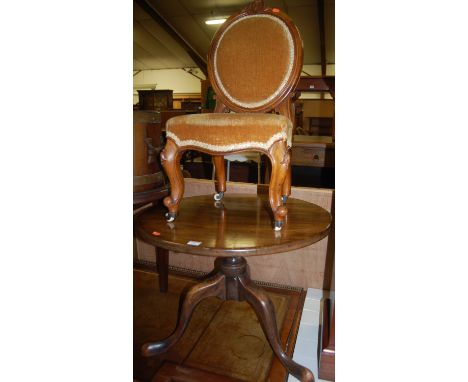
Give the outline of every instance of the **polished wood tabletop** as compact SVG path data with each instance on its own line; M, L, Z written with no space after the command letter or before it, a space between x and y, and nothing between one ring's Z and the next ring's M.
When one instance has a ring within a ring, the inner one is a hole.
M274 231L271 210L267 196L261 195L226 194L221 202L215 202L212 195L188 197L182 200L176 221L168 223L164 216L166 209L162 204L144 211L135 218L135 232L143 240L158 247L179 252L198 255L219 256L225 257L263 255L289 251L315 243L327 235L331 225L331 214L324 209L314 204L292 198L287 200L288 216L282 231Z

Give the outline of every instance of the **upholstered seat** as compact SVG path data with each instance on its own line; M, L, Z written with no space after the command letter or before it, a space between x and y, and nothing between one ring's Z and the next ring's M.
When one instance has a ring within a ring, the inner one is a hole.
M277 141L283 140L287 142L288 147L291 147L291 142L293 125L289 119L282 115L250 113L239 114L235 113L213 113L209 114L191 114L174 117L167 122L166 129L166 136L174 140L179 148L189 146L201 148L216 152L229 152L246 149L267 151Z
M302 69L303 47L299 33L289 17L276 8L266 8L262 0L255 0L238 13L231 16L220 28L214 36L208 56L208 78L216 96L215 113L185 115L172 118L166 123L167 143L161 155L161 161L171 183L171 195L164 199L164 204L169 210L166 216L169 222L175 220L184 191L184 183L179 163L183 152L187 150L196 150L212 155L215 169L216 183L215 201L221 201L226 189L226 180L224 156L241 151L255 151L266 155L271 160L271 173L269 189L269 199L274 218L274 230L281 230L286 220L287 210L285 204L291 188L290 155L293 131L295 89Z

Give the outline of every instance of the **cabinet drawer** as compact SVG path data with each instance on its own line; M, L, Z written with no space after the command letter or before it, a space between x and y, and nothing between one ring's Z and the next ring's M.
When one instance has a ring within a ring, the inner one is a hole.
M296 147L293 146L292 151L292 157L291 161L292 165L308 166L315 167L334 167L334 149L328 149L325 147L306 147L302 146Z

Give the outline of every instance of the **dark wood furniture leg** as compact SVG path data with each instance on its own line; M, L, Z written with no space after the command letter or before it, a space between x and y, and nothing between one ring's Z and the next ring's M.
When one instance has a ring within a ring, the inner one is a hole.
M284 223L284 220L287 214L287 208L283 205L282 198L283 185L285 181L290 160L288 150L284 141L279 141L274 143L270 150L269 155L271 162L272 172L269 187L269 198L270 204L274 217L274 230L281 230Z
M175 142L168 138L165 148L161 153L161 163L169 179L171 187L171 195L164 198L163 203L170 211L166 214L166 219L168 222L175 220L178 211L179 205L183 197L184 191L184 181L182 171L180 167L180 160L183 153L179 148Z
M289 161L288 167L286 175L284 182L282 186L282 201L284 205L291 193L291 181L292 177L291 170L292 172L291 165L291 161ZM289 155L291 159L291 151L290 149L288 150L289 154Z
M248 301L255 311L265 334L275 354L290 374L304 382L314 382L314 375L309 369L296 363L283 351L279 337L273 304L267 294L259 287L252 283L249 274L245 257L224 257L221 261L219 268L215 274L201 283L194 286L188 291L182 305L178 324L173 334L164 340L143 345L141 353L145 356L153 356L164 352L171 346L183 335L193 311L198 303L205 298L215 296L225 300Z
M224 285L224 275L218 274L196 285L189 289L184 298L180 313L179 320L176 329L169 337L162 341L147 343L142 346L142 352L143 356L153 356L164 352L171 346L178 341L185 331L192 314L196 306L204 299L210 297L216 297L223 298L225 290Z
M156 248L156 252L157 270L159 277L159 284L160 292L167 292L168 286L168 278L169 256L169 250L157 247Z
M314 381L314 375L310 370L296 363L283 351L279 337L274 308L273 303L265 292L260 288L254 284L248 278L242 277L240 279L240 285L244 299L250 303L256 313L260 323L272 349L280 361L290 373L300 380L303 381Z
M290 162L291 150L288 149L285 141L276 141L271 147L268 152L268 156L271 164L271 178L269 184L269 199L270 205L274 218L274 228L277 232L282 229L288 211L285 204L290 193L291 185L291 166ZM165 215L166 221L171 222L176 219L180 203L183 197L184 191L184 183L183 174L180 168L180 160L183 152L172 139L168 139L165 147L161 154L161 163L169 179L171 187L171 195L164 198L163 203L169 210ZM213 155L211 152L215 169L216 182L215 184L216 192L214 196L215 201L222 201L226 188L226 170L224 164L224 155Z
M224 156L218 155L212 157L215 168L215 178L216 180L215 184L216 194L214 195L214 199L219 202L223 197L226 190L226 171L224 163Z

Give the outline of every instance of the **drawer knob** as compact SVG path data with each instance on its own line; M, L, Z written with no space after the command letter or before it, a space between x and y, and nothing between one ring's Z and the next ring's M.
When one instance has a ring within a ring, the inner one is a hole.
M316 153L313 157L314 160L318 160L319 158L319 157Z

